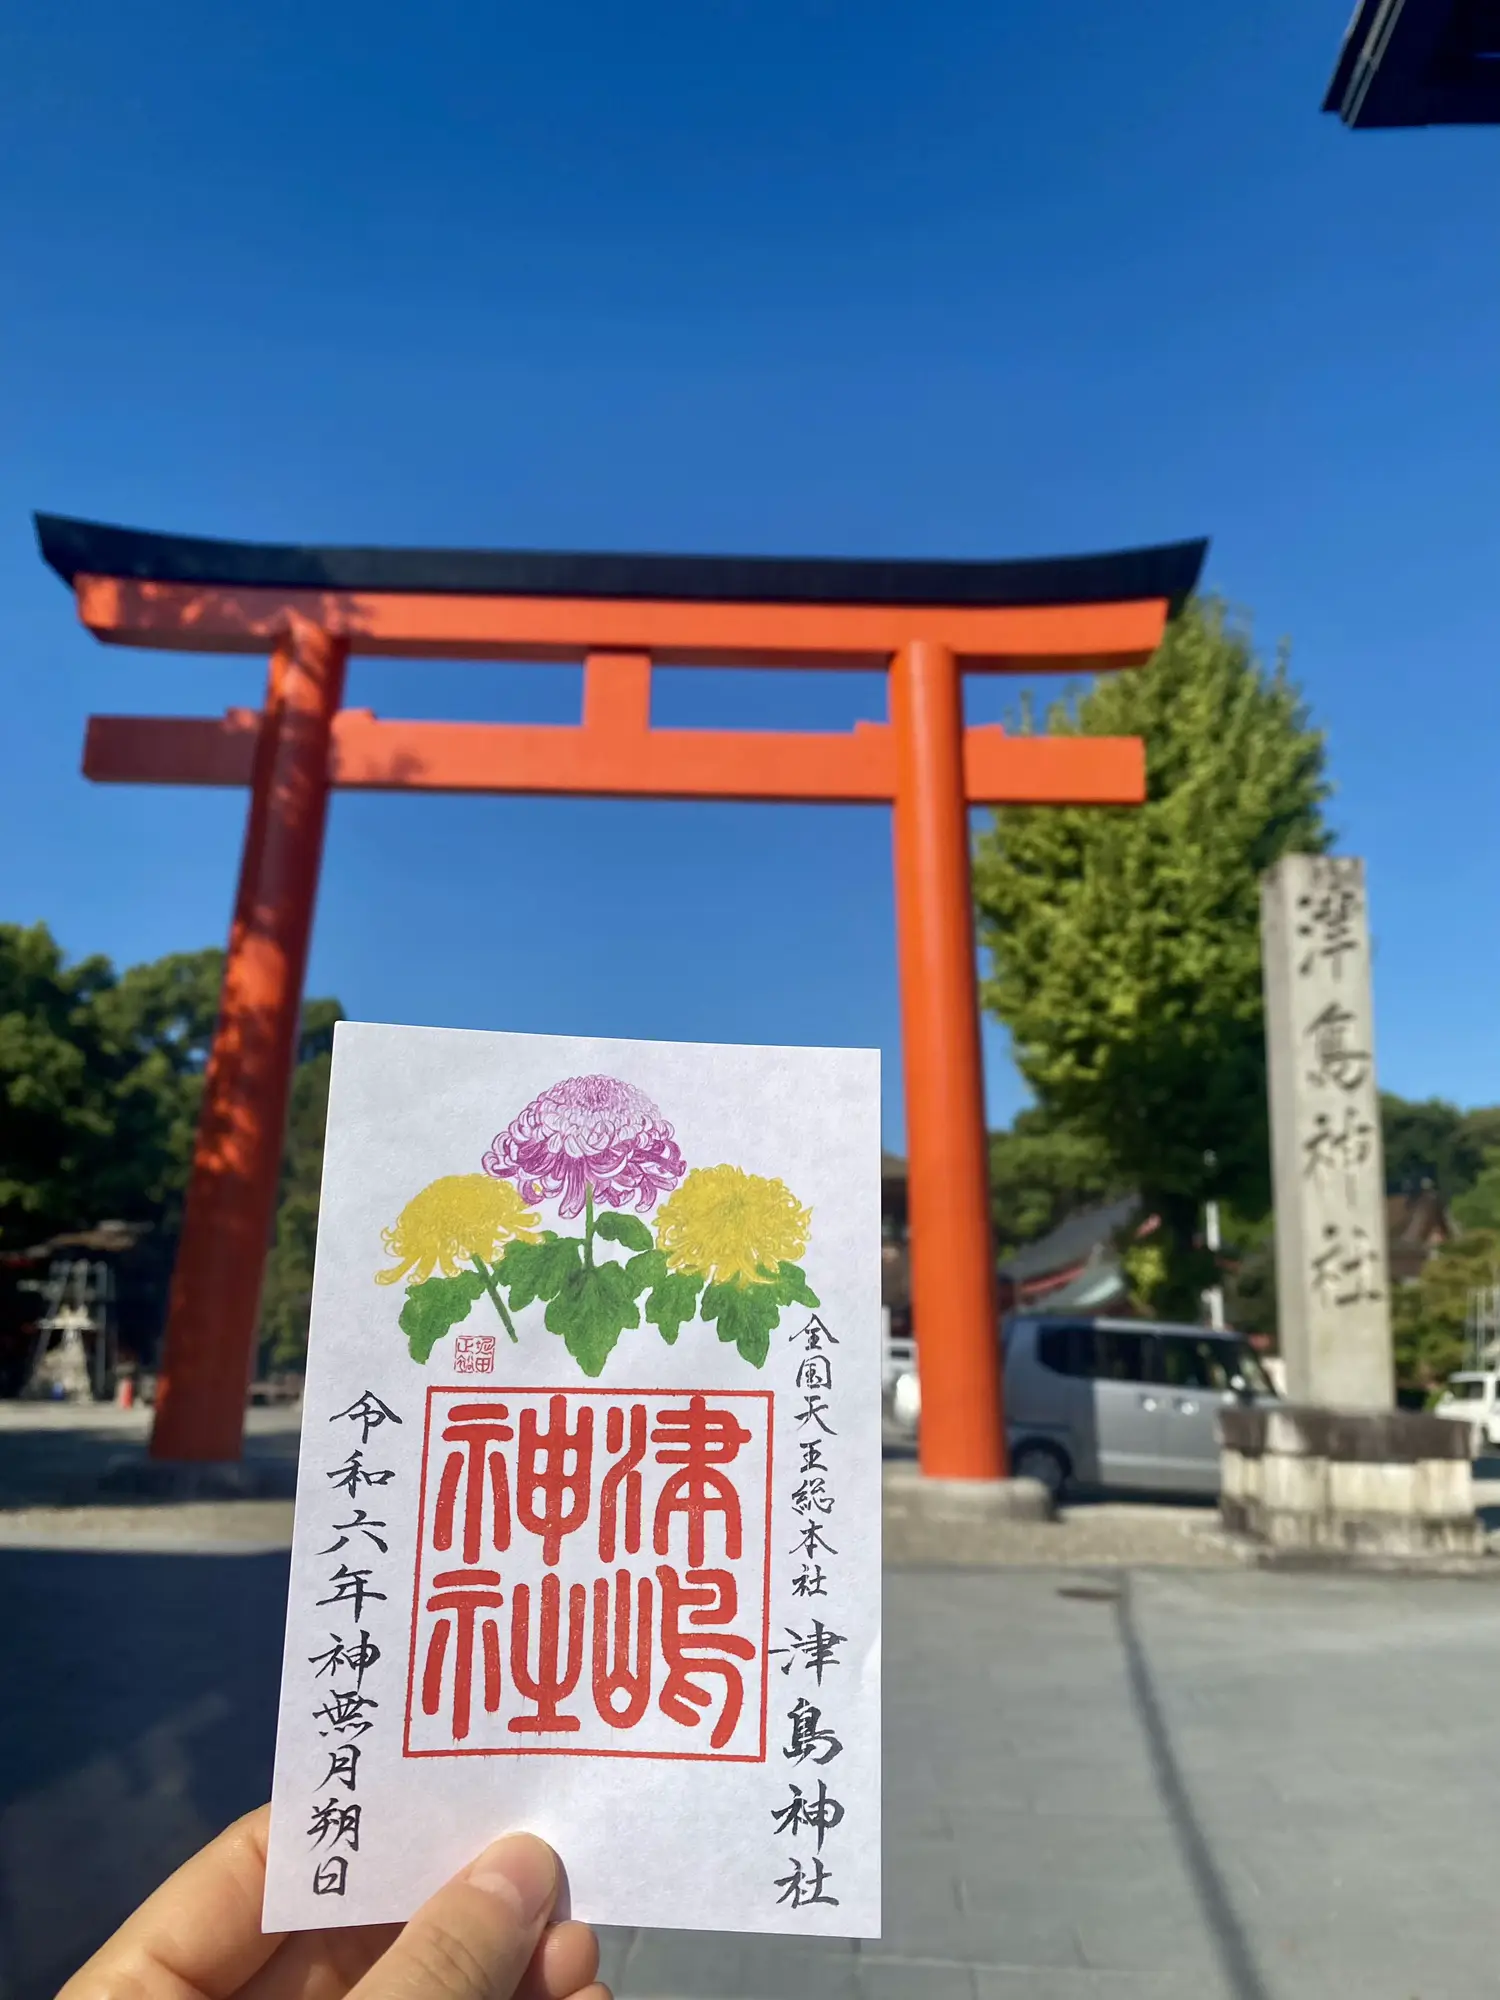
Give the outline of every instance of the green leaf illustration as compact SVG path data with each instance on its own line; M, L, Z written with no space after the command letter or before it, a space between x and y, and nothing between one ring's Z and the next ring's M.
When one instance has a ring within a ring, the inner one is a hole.
M647 1321L657 1326L667 1344L674 1344L682 1326L695 1316L703 1280L697 1275L685 1273L669 1273L653 1287L645 1303L644 1311Z
M573 1274L581 1268L583 1245L580 1239L558 1237L555 1232L545 1231L539 1243L512 1240L494 1267L495 1276L506 1289L512 1311L519 1311L539 1298L548 1301L555 1299Z
M652 1249L653 1238L646 1224L636 1215L607 1210L598 1216L594 1225L594 1236L619 1243L632 1251L645 1253Z
M399 1317L400 1328L407 1338L412 1359L425 1365L436 1342L467 1317L474 1302L485 1291L484 1281L478 1272L461 1272L452 1278L437 1276L407 1288L406 1299Z
M594 1267L572 1270L548 1304L545 1321L549 1330L562 1336L568 1351L588 1376L599 1376L623 1329L639 1325L640 1317L625 1266L608 1262Z
M778 1267L774 1274L767 1271L762 1274L774 1284L779 1302L783 1305L796 1304L817 1308L821 1302L808 1286L805 1274L801 1267L793 1263L783 1262Z
M710 1283L703 1294L701 1316L706 1321L716 1323L719 1340L736 1344L742 1358L757 1368L763 1366L769 1351L770 1338L780 1318L782 1305L776 1283L731 1283Z
M668 1268L664 1254L654 1247L648 1247L645 1251L628 1259L623 1268L632 1289L632 1297L638 1297L646 1288L658 1286L668 1276Z
M657 1326L665 1342L674 1344L683 1325L694 1317L704 1279L698 1274L670 1272L663 1252L654 1248L630 1259L624 1268L635 1298L648 1289L644 1312L646 1321Z
M785 1262L773 1271L760 1266L760 1281L709 1284L702 1295L701 1318L717 1325L719 1340L734 1343L743 1359L758 1368L765 1365L771 1339L784 1307L793 1303L816 1307L821 1302L808 1286L804 1270L794 1263Z

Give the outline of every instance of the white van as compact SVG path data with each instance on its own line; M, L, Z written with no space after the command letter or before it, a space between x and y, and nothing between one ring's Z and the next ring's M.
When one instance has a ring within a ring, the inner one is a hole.
M1442 1394L1433 1407L1433 1414L1450 1420L1466 1422L1474 1426L1482 1443L1491 1447L1500 1446L1500 1371L1460 1371L1448 1377Z
M1005 1401L1012 1474L1038 1479L1056 1496L1069 1485L1215 1496L1221 1483L1216 1417L1225 1403L1275 1401L1275 1392L1254 1350L1237 1334L1166 1322L1016 1315L1004 1325ZM894 1421L914 1430L921 1406L917 1379L914 1373L895 1385L889 1403Z

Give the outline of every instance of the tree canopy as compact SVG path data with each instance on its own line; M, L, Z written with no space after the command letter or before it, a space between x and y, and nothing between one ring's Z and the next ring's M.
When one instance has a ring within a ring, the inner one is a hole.
M1391 1193L1413 1193L1430 1184L1449 1202L1464 1195L1480 1177L1490 1156L1500 1149L1500 1108L1486 1107L1465 1111L1444 1099L1408 1100L1388 1092L1380 1093L1386 1182Z
M344 1015L336 1000L313 1000L304 1005L298 1065L293 1077L274 1238L267 1262L261 1308L261 1341L271 1366L299 1368L306 1353L334 1025Z
M1016 1062L1047 1118L1098 1145L1115 1175L1138 1190L1163 1217L1164 1278L1155 1307L1193 1309L1206 1275L1194 1246L1201 1200L1213 1193L1258 1217L1270 1202L1259 934L1259 878L1283 853L1327 850L1325 747L1281 658L1269 669L1218 601L1189 603L1146 669L1104 677L1080 698L1055 703L1047 723L1055 734L1140 735L1147 751L1148 802L1131 809L1000 808L977 842L974 874L979 933L991 961L983 1003L1009 1029Z
M178 1227L223 971L223 953L216 949L176 954L120 970L98 954L71 964L46 926L0 924L0 1251L24 1251L53 1235L114 1219L151 1225L154 1244L147 1260L160 1290ZM280 1359L295 1360L304 1349L333 1023L343 1012L335 1000L306 1002L282 1172L280 1205L263 1309L263 1331Z
M1465 1366L1466 1332L1471 1292L1495 1284L1500 1273L1500 1234L1492 1229L1475 1229L1440 1247L1413 1283L1397 1287L1392 1294L1392 1324L1396 1379L1402 1388L1429 1393L1450 1373Z
M111 1218L173 1222L191 1150L202 1072L213 1030L223 958L217 949L175 955L117 973L108 960L95 955L70 966L45 925L0 927L0 1247L20 1248L60 1229Z
M1009 1129L990 1134L989 1147L991 1202L998 1254L1002 1257L1042 1237L1075 1212L1128 1190L1098 1138L1055 1124L1042 1109L1030 1107L1019 1112Z

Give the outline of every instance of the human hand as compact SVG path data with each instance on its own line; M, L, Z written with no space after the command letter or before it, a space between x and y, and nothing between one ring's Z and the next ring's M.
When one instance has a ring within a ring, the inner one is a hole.
M598 1943L591 1929L580 1922L547 1925L561 1879L553 1850L530 1835L514 1835L495 1843L403 1924L266 1935L260 1929L270 1808L265 1805L236 1822L171 1876L61 1990L58 2000L345 2000L596 2000L612 2000L607 1988L597 1983Z

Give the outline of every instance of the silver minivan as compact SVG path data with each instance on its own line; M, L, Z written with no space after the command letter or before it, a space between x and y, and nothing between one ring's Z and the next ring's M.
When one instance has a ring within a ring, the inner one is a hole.
M1006 1415L1013 1475L1039 1479L1056 1494L1069 1484L1214 1496L1221 1482L1216 1417L1226 1402L1275 1400L1275 1392L1252 1348L1238 1335L1189 1325L1121 1319L1014 1315L1004 1325Z
M1005 1403L1012 1472L1040 1480L1055 1496L1071 1485L1215 1496L1221 1482L1216 1416L1225 1403L1274 1401L1275 1391L1253 1349L1237 1334L1177 1323L1065 1316L1014 1315L1003 1326ZM886 1417L896 1435L914 1433L920 1417L918 1358L907 1341L899 1358L890 1342L892 1358L886 1390Z

